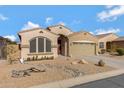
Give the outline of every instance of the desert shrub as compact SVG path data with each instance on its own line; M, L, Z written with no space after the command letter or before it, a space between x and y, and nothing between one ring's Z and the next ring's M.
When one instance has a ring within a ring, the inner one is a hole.
M103 54L107 51L105 49L101 49L101 54Z
M28 56L27 61L31 61L30 56L29 58Z
M120 56L124 55L124 48L117 48L116 51L118 54Z
M35 59L34 55L32 58L33 62Z
M49 57L47 55L46 60L49 60Z
M111 52L111 49L107 49L107 52Z
M54 56L51 56L50 59L54 59Z
M101 67L105 66L105 62L102 60L101 59L98 63L98 66L102 66Z
M37 57L36 55L35 60L38 60L38 56Z

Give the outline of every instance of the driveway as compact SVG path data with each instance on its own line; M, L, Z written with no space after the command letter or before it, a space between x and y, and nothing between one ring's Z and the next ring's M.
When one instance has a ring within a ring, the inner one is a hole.
M124 60L119 60L107 57L101 55L99 56L85 56L82 58L90 62L99 63L97 62L101 59L104 60L107 65L117 68L122 69L124 68Z
M112 77L104 79L91 82L84 84L77 85L72 87L73 88L124 88L124 74L121 75Z
M0 63L6 62L6 60L1 60L0 58Z

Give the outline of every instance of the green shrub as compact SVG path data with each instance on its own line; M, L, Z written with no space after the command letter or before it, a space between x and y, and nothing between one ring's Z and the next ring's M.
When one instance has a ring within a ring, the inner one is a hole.
M98 66L102 66L101 67L105 66L105 62L102 60L101 59L98 63Z
M124 55L124 48L117 48L116 51L118 54L119 55L121 56Z
M101 49L101 54L103 54L107 51L105 49Z

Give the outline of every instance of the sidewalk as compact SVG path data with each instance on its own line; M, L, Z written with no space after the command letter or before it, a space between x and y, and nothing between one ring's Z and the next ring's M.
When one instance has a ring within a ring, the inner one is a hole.
M96 74L83 76L75 78L73 78L66 80L58 81L50 83L40 85L36 86L32 86L31 88L66 88L78 85L86 83L97 80L103 79L114 76L120 75L124 73L124 69L118 69L120 70L115 70L107 72L100 73Z

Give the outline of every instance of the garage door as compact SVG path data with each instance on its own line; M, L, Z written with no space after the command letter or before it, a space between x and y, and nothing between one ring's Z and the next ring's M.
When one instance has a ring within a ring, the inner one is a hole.
M95 55L95 44L93 43L73 43L71 47L71 53L73 57L80 57L84 55Z

